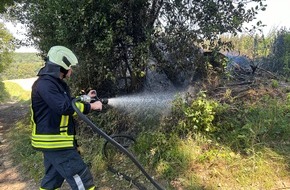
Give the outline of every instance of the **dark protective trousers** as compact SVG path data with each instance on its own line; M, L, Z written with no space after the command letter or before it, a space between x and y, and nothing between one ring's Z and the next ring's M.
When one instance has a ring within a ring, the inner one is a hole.
M71 186L72 190L94 190L95 188L92 176L87 165L83 161L76 149L69 150L49 151L43 151L44 159L45 175L42 180L40 189L51 190L55 189L60 188L65 178L68 183Z

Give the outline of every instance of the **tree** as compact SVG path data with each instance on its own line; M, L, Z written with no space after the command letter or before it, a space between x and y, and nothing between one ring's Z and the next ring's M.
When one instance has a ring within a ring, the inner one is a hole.
M290 76L290 33L289 29L281 28L277 33L274 39L274 41L271 48L271 52L269 56L268 57L268 62L266 65L267 69L271 70L271 71L283 74L288 77Z
M6 11L6 7L8 6L12 6L14 3L14 1L12 0L1 0L0 7L0 13L4 13Z
M0 23L0 74L12 61L12 54L14 51L14 43L12 34L9 33L6 28L5 28L3 23Z
M74 83L78 86L89 85L107 91L106 86L114 92L120 89L131 91L141 88L146 74L147 60L150 55L158 60L159 67L165 70L168 75L175 76L179 72L191 72L195 69L194 64L197 60L194 54L198 54L200 48L219 50L226 45L218 39L221 34L229 32L235 34L242 29L242 24L253 20L258 11L266 9L263 0L192 0L188 1L182 0L136 0L122 1L116 0L108 1L94 0L65 1L57 0L42 1L32 0L27 0L17 4L11 10L12 14L28 27L30 37L45 54L51 45L61 44L67 46L75 51L80 58L81 66L78 71L78 80ZM258 5L253 8L246 10L246 4L252 1Z

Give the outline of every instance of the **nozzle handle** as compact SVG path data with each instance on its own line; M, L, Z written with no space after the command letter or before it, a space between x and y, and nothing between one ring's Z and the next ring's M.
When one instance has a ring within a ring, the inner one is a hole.
M106 98L99 98L97 97L93 98L87 95L82 95L78 98L80 98L80 101L84 102L89 103L96 101L101 101L102 104L108 104L108 99Z

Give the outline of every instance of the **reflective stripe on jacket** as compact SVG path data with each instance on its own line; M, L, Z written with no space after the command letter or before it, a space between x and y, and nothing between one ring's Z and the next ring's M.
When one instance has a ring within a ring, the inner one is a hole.
M32 92L31 97L32 104L31 108L32 134L31 142L33 147L37 149L46 150L66 149L75 147L75 124L73 118L73 116L75 113L71 104L72 99L70 95L69 89L67 85L63 80L55 78L49 75L44 75L39 77L34 84L32 88ZM90 111L90 105L77 102L76 105L80 110L82 112L86 114Z

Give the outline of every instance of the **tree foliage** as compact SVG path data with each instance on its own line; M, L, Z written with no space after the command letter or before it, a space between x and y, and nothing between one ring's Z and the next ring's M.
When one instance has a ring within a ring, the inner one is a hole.
M31 78L36 76L39 70L43 65L43 60L41 60L39 56L36 55L36 53L13 53L13 60L11 64L0 74L1 75L1 79L3 80L20 79Z
M224 41L231 41L232 44L236 52L240 55L244 55L252 59L256 57L267 57L270 53L270 47L273 42L274 37L270 36L258 35L250 35L242 34L244 35L235 36L231 36L225 35L221 37Z
M60 44L72 49L79 57L81 65L78 69L77 74L78 79L75 83L76 87L86 85L113 92L120 90L132 91L141 88L146 75L147 62L149 55L157 59L159 66L174 80L179 77L173 77L182 72L185 75L194 71L197 60L194 54L198 54L199 48L219 50L227 44L218 39L222 33L236 33L242 30L242 24L253 20L258 11L265 9L264 0L189 0L140 0L118 1L87 0L71 1L51 0L45 1L27 0L17 4L12 8L10 13L15 16L28 27L30 37L44 54L48 51L51 46ZM246 6L250 2L254 2L256 6L247 10Z
M6 28L5 28L3 23L0 23L0 74L12 61L12 53L14 50L14 43L12 34L9 33Z
M1 0L0 7L0 13L4 13L6 11L6 7L8 6L12 6L14 3L14 1L12 0Z
M283 74L288 77L290 76L290 31L282 28L277 33L274 39L270 55L268 57L268 61L267 68L272 71L278 73Z

